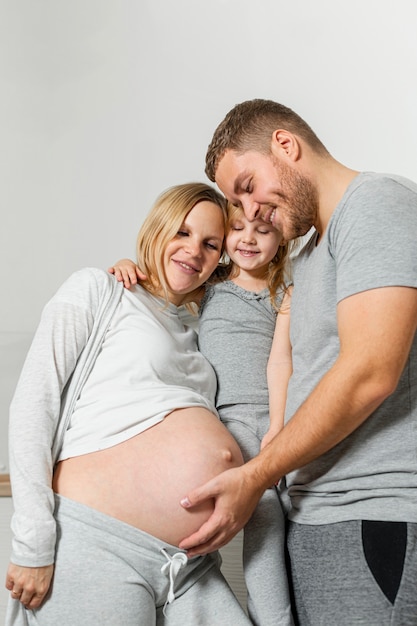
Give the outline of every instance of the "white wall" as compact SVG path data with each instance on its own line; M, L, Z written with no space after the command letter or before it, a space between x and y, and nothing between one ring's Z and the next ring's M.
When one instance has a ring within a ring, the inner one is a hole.
M413 0L351 0L343 3L332 0L152 0L0 0L0 204L1 210L0 251L3 291L0 319L0 472L7 470L7 409L22 360L44 303L68 274L86 264L105 268L121 256L134 256L135 235L155 195L173 183L204 179L204 154L215 127L234 103L257 96L282 101L306 118L336 158L354 168L391 171L417 179L417 47Z
M106 267L122 256L134 256L135 237L142 220L155 196L169 185L204 178L204 156L214 128L236 102L255 97L273 98L290 106L306 118L336 157L351 167L398 172L417 180L417 42L412 0L353 0L343 3L332 0L176 0L127 0L116 2L109 0L0 0L0 107L1 133L0 168L0 267L3 273L3 304L0 311L0 372L7 371L0 389L0 466L7 466L5 447L7 408L24 352L37 323L42 305L70 272L86 265Z

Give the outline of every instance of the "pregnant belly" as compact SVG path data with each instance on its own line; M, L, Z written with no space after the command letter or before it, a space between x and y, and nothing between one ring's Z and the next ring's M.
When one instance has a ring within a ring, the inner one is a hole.
M180 506L179 502L189 491L225 470L242 464L243 460L237 443L224 426L213 414L202 408L194 407L174 411L158 424L120 444L104 450L68 459L59 463L54 476L54 490L62 495L85 504L134 526L174 545L199 528L209 517L213 509L212 500L191 511Z

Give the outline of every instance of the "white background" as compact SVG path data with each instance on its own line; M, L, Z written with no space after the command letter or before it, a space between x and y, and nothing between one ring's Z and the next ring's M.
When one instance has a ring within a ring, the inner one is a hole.
M234 103L258 97L275 99L294 109L306 119L336 158L353 168L396 172L417 180L417 42L413 0L209 0L0 0L0 270L2 274L2 301L0 313L0 471L7 471L7 409L27 347L44 303L71 272L87 265L105 268L122 256L134 257L136 232L156 195L171 184L204 179L204 155L214 129Z
M204 179L204 155L214 129L234 103L257 97L275 99L293 108L307 120L337 159L354 168L397 172L417 180L417 42L412 0L352 0L343 3L336 0L154 0L0 0L0 118L1 122L0 175L2 303L0 314L0 412L1 432L0 465L8 465L4 448L7 408L26 346L36 326L44 303L71 272L87 265L106 268L122 256L134 257L136 233L155 196L171 184Z

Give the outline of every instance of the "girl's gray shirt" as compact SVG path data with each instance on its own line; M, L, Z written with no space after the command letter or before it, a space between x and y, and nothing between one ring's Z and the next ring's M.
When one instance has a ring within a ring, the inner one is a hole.
M218 409L225 405L238 404L257 404L268 405L267 365L276 323L277 313L270 300L269 290L265 289L258 293L245 290L229 280L208 286L200 307L199 332L199 348L216 372L218 389L215 403ZM279 308L284 293L280 291L277 296L277 304Z

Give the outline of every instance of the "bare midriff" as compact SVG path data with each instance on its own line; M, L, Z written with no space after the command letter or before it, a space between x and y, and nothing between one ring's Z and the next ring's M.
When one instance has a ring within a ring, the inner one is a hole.
M242 464L243 460L237 443L217 417L205 408L194 407L172 411L163 421L118 445L99 451L67 459L60 462L55 471L53 485L55 492L79 502L136 527L173 545L178 545L181 540L196 531L209 517L214 507L211 500L196 509L186 510L180 504L180 500L193 489L225 470Z

